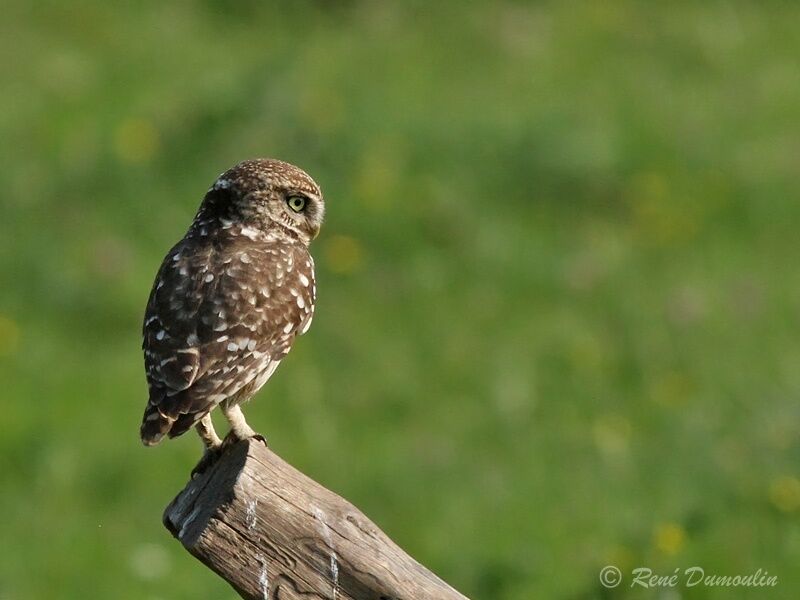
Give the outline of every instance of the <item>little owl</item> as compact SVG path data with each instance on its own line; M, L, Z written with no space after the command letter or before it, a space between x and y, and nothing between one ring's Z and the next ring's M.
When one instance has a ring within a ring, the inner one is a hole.
M312 321L315 298L314 264L307 247L318 234L324 215L324 203L319 186L301 169L274 159L255 159L242 162L221 175L206 194L186 235L169 252L160 267L147 305L143 329L143 345L149 396L140 431L144 445L155 445L166 435L175 438L195 426L207 449L207 459L223 445L212 424L210 412L219 405L230 426L229 441L259 437L247 423L239 405L251 398L267 381L289 351L297 335L306 333Z

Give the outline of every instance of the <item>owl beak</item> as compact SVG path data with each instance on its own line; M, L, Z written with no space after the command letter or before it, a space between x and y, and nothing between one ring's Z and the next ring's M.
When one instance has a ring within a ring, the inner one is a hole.
M314 240L318 236L320 231L320 227L313 227L311 230L311 240Z

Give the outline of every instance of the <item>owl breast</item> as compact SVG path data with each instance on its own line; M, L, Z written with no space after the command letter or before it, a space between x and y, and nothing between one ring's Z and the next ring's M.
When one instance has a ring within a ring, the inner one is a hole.
M243 386L233 397L227 401L231 403L240 404L247 401L255 395L266 383L278 367L280 360L262 360L258 366L254 370L256 374L251 382Z

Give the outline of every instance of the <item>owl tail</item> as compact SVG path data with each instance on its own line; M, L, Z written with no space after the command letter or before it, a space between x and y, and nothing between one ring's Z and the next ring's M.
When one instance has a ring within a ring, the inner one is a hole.
M167 416L161 413L156 405L152 404L148 404L145 410L140 431L140 435L143 443L147 446L152 446L158 444L161 440L172 428L175 418Z

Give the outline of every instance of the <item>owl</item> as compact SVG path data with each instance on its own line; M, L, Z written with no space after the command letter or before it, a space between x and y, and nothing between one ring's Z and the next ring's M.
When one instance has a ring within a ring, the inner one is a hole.
M319 233L325 209L320 187L302 169L272 158L243 161L221 175L208 190L186 235L168 252L158 272L146 308L143 329L143 347L149 398L139 433L145 446L156 445L164 436L177 437L195 426L209 454L219 451L222 443L211 421L210 412L218 406L231 426L226 441L260 437L247 423L240 407L268 381L297 338L308 330L313 317L316 294L313 260L308 246Z

